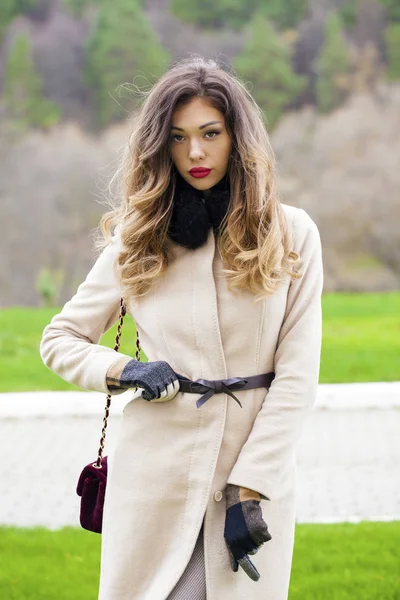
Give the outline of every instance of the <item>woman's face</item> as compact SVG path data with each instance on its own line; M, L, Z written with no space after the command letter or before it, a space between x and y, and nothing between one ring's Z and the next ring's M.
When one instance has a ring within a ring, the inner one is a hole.
M197 189L202 190L208 189L217 184L223 177L227 171L232 142L225 125L225 119L223 113L212 107L206 99L196 97L183 106L175 109L172 116L169 146L172 160L181 176L190 184ZM207 168L211 170L207 176L198 179L189 171L195 167Z

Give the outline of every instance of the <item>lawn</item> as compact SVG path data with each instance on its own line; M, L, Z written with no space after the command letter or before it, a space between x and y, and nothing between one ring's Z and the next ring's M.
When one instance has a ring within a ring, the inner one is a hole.
M321 359L320 382L325 383L384 381L400 381L400 292L377 294L327 294L323 296L323 341Z
M323 342L321 360L320 383L387 381L400 380L400 372L398 360L400 353L400 292L376 294L324 294L323 299ZM38 351L39 343L44 327L60 309L11 308L2 310L0 314L0 392L36 390L57 390L78 389L59 378L42 364ZM126 317L122 338L121 351L135 357L135 325L131 318ZM111 347L115 344L116 325L102 338L101 343Z
M398 550L400 543L400 522L375 523L365 521L358 524L313 525L297 524L289 600L400 600L400 569L398 557ZM100 535L68 527L58 531L49 531L43 528L25 529L2 527L0 531L0 599L9 600L96 600L99 569ZM258 585L262 585L262 574ZM257 556L253 560L257 565Z

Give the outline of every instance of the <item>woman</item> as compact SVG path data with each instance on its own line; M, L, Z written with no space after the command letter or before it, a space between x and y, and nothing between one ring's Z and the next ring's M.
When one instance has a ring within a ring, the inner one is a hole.
M100 600L213 600L287 599L295 528L295 449L304 421L315 401L319 370L321 342L321 298L323 279L320 236L316 224L304 210L280 203L276 190L274 159L260 109L239 79L212 60L195 57L175 63L151 89L136 117L122 167L122 203L101 219L106 247L75 295L43 331L40 353L45 364L66 380L84 388L115 394L140 385L124 409L120 435L110 460L103 520ZM136 324L148 364L98 345L101 336L118 320L121 295Z

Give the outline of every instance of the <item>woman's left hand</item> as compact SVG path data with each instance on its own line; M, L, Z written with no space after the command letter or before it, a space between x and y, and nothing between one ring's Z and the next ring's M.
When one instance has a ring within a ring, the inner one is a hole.
M272 539L272 537L268 530L268 527L262 517L262 511L260 505L261 495L257 492L244 487L237 486L232 484L227 484L226 489L226 516L224 534L225 540L227 544L230 556L233 571L237 573L239 564L252 580L257 581L260 579L260 574L251 560L248 555L253 555L263 543Z

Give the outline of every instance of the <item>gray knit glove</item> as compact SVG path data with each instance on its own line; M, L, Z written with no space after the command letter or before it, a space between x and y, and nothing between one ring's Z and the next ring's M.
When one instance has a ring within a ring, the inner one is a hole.
M253 581L260 580L260 574L248 555L254 555L264 543L270 541L272 537L268 530L268 526L263 519L260 504L261 499L269 499L258 492L245 487L237 486L233 484L226 484L226 514L224 536L228 548L233 571L237 573L239 565Z
M107 386L111 394L116 394L121 393L127 389L134 387L144 388L142 398L149 401L158 402L167 401L173 399L178 392L180 388L178 376L166 361L157 361L143 362L121 356L121 359L112 365L107 372L106 381Z

